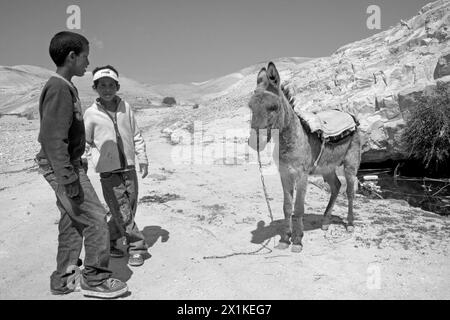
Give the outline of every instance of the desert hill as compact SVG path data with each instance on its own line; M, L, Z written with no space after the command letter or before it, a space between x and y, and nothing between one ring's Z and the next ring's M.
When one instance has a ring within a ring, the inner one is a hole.
M159 105L165 96L174 96L179 104L185 104L204 103L217 97L227 95L230 89L239 84L241 80L256 73L265 62L261 62L230 74L199 83L150 85L141 83L127 77L120 76L121 89L118 93L134 105L140 106ZM37 66L23 65L21 66L0 66L0 114L14 114L31 117L36 117L40 92L47 79L52 76L53 71ZM80 98L84 107L88 107L97 96L91 87L92 73L88 71L82 78L74 77L73 81L79 91ZM284 69L290 68L294 64L299 64L310 59L292 57L275 59L279 68Z
M38 102L41 90L45 83L55 72L38 66L23 65L21 66L0 66L0 114L15 114L31 118L36 116L38 112ZM147 105L159 103L162 97L156 93L151 91L146 85L125 77L120 77L121 89L118 93L132 104ZM95 99L97 95L92 88L92 72L87 72L82 78L74 77L73 81L78 90L83 107L89 106Z
M262 66L266 64L265 60L264 62L260 62L230 74L199 83L194 82L187 84L169 84L149 86L151 90L158 93L163 96L173 96L187 102L194 103L205 103L209 100L229 94L231 89L237 85L241 84L243 79L255 76ZM283 70L288 69L295 65L311 60L311 58L299 57L274 58L273 60L279 69Z

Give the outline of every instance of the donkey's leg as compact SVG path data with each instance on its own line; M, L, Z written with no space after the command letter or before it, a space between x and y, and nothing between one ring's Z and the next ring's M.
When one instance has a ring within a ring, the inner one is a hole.
M323 220L322 225L322 230L326 231L329 227L331 218L331 213L340 190L341 184L335 172L335 171L323 176L325 181L329 184L331 192L330 200L329 201L325 211Z
M356 170L350 167L351 168L344 168L344 171L347 184L346 192L348 200L348 205L347 226L347 231L349 232L353 232L354 228L353 202L354 196L354 188L356 180Z
M290 174L285 168L280 168L280 173L283 190L284 197L283 210L285 218L285 221L283 226L280 240L278 244L274 248L280 249L284 249L289 248L291 232L292 234L291 218L293 207L294 178L292 174Z
M292 217L292 230L293 228L292 237L292 246L291 251L297 253L302 251L302 242L304 226L303 225L304 207L304 203L305 199L308 180L308 176L307 173L302 173L298 178L296 182L296 198L295 203L294 214Z
M361 143L359 133L356 133L353 138L350 147L345 156L344 163L344 172L347 184L347 188L346 190L348 201L347 231L353 232L354 226L353 202L355 189L355 184L357 180L356 176L360 164L361 158Z

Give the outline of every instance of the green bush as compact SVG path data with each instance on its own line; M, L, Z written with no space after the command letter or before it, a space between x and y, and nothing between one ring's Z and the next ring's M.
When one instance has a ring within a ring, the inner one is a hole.
M435 94L427 96L423 95L418 98L418 104L416 109L412 111L411 116L408 120L402 136L402 140L405 148L411 158L417 159L422 161L426 169L436 173L441 169L445 170L450 162L450 94L449 86L439 81L436 88Z

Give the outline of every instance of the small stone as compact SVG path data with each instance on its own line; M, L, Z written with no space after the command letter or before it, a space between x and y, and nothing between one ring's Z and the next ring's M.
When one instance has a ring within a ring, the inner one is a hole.
M376 175L367 175L363 176L363 179L367 181L376 180L378 180L378 176Z

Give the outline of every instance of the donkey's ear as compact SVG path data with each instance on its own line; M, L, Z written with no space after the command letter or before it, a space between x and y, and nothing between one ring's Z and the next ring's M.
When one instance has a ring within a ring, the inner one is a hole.
M268 78L272 83L278 87L280 84L280 77L275 65L273 62L269 62L267 70L267 74Z
M265 67L263 67L259 72L257 76L257 86L267 86L268 82L267 72Z

